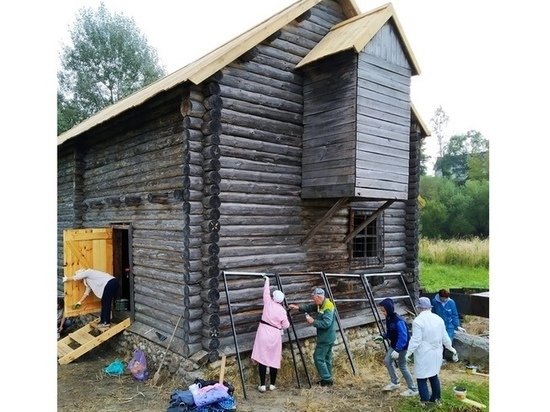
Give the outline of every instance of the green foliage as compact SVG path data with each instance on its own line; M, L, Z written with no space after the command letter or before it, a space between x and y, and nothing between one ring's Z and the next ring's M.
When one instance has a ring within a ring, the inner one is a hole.
M423 237L448 239L452 238L489 237L489 182L484 180L477 180L467 181L464 185L460 185L447 178L428 176L420 176L420 197L423 202L420 211L420 231Z
M156 50L148 45L146 38L137 27L133 19L120 14L110 14L102 2L96 12L90 8L81 8L77 14L75 23L70 31L72 45L63 45L61 57L61 70L57 72L58 82L58 135L108 106L138 90L165 75L165 70L159 63Z
M452 180L459 184L463 184L468 180L487 180L489 177L489 141L482 136L480 132L474 130L470 130L465 134L457 135L453 135L445 145L443 153L437 160L435 167L442 176Z

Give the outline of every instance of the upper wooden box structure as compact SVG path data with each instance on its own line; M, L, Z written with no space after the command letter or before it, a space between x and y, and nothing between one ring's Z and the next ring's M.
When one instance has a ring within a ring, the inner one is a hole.
M391 5L388 4L335 26L328 34L296 67L304 70L304 124L302 170L302 198L329 198L352 197L403 200L407 199L408 193L411 110L410 90L411 76L419 73L419 69Z

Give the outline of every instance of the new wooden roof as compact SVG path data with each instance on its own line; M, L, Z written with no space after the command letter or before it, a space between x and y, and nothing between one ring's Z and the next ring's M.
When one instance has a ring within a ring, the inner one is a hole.
M304 59L297 64L296 69L326 56L347 50L354 49L358 54L379 31L390 18L394 23L403 44L404 52L410 61L412 69L412 75L416 75L420 74L420 69L404 33L401 25L396 15L392 4L388 3L361 15L354 17L332 27L328 34L318 43Z
M275 15L195 61L105 108L57 137L57 146L113 118L126 111L139 106L159 93L173 88L178 85L188 81L199 84L277 31L323 0L299 0ZM324 39L300 62L299 66L333 53L352 47L360 51L389 18L393 18L403 40L407 55L412 59L414 75L420 72L393 9L390 3L362 15L354 0L338 0L346 17L350 19L334 27L327 36L328 40Z

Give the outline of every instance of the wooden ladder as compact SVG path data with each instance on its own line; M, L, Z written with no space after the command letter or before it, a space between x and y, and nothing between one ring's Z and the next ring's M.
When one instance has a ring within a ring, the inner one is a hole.
M62 365L69 363L93 349L117 334L131 325L130 317L118 323L111 323L110 328L98 328L99 319L95 319L76 331L69 334L57 342L57 351L58 363ZM100 333L96 336L90 332Z

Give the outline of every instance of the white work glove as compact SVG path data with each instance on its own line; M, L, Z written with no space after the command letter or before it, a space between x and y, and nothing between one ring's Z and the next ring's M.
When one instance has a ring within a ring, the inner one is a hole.
M466 329L465 329L462 327L458 327L456 328L459 332L466 333Z
M379 336L374 337L373 341L377 343L379 343L383 342L384 339L382 335L377 335Z
M453 353L452 358L453 362L458 362L459 358L456 350L454 347L452 347L448 350L452 353Z
M413 357L413 353L409 352L407 352L406 357L407 364L408 363L413 363L414 361Z
M397 351L393 350L391 354L392 355L390 355L393 360L397 360L399 357L399 353Z
M69 279L65 276L63 276L62 280L63 282L67 282L68 280Z

